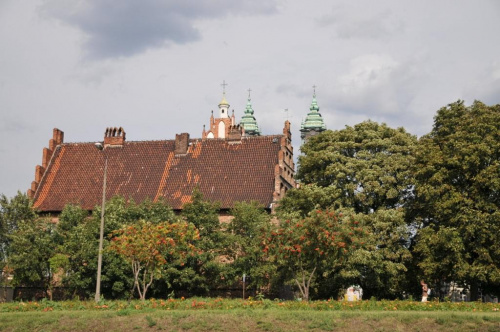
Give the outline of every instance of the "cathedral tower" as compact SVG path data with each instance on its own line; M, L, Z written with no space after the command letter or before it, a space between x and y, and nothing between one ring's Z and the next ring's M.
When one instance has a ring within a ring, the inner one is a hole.
M250 94L251 90L249 88L249 92L245 113L242 117L240 124L244 131L244 136L260 136L261 134L259 127L258 127L256 119L254 115L254 111L252 107L251 102Z
M326 129L323 119L319 111L319 107L316 100L315 86L314 85L313 99L310 107L310 111L307 116L305 120L302 122L300 131L301 133L301 139L306 140L310 137L318 134Z

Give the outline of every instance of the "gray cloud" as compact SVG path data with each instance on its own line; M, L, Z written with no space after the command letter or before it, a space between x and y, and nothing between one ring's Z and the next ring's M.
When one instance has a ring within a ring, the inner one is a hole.
M312 95L312 88L306 91L305 88L306 88L302 83L301 85L295 84L280 84L275 88L276 93L285 95L286 96L294 96L300 98L302 98L307 97Z
M184 132L200 137L203 125L208 123L211 108L216 110L222 91L220 84L224 78L229 84L228 97L239 120L246 105L246 89L250 87L257 121L266 134L281 133L284 119L292 122L294 150L299 153L300 123L307 114L311 101L313 84L317 85L317 100L328 129L338 129L370 119L395 127L404 126L409 132L420 135L431 131L434 113L441 107L462 98L469 104L478 99L490 105L500 102L500 44L494 42L500 30L499 5L495 0L476 2L457 0L412 2L363 0L359 1L339 0L333 1L243 0L179 0L173 1L133 0L34 0L30 1L0 0L0 130L2 158L11 162L0 163L0 192L12 197L18 189L25 191L33 179L33 172L55 126L64 131L68 143L101 140L105 127L124 126L128 140L173 139L175 133Z
M16 118L12 118L5 116L3 116L0 122L0 130L2 133L1 137L5 134L16 133L29 133L33 131L33 126L28 123L24 120L23 120Z
M476 79L469 83L469 85L466 89L465 93L465 97L469 99L468 102L472 102L474 98L475 99L480 100L485 103L489 105L495 104L499 103L500 89L500 61L495 61L488 66L482 71L481 71Z
M89 0L77 2L68 2L64 0L47 0L41 8L43 14L50 17L54 17L80 29L87 37L84 45L87 57L93 59L100 59L132 56L151 48L166 46L170 44L183 44L198 41L201 37L201 33L195 25L196 20L207 19L214 19L230 15L248 15L271 14L277 11L274 1L256 0L245 0L241 1L223 0L212 1L208 0L144 0L140 1L132 0Z
M404 23L389 10L383 10L379 12L363 11L358 8L339 6L334 6L331 13L324 15L317 19L317 24L321 27L333 27L338 38L345 39L365 39L369 40L385 38L395 33L400 33L404 28Z

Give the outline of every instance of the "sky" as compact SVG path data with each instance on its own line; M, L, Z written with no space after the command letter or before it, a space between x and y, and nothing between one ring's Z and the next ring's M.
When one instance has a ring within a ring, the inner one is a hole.
M295 156L300 153L300 124L308 113L314 91L327 129L340 130L369 119L402 128L419 137L431 131L436 110L460 99L469 105L476 99L489 105L500 104L500 0L425 0L421 1L399 0L344 0L140 0L0 0L0 193L12 198L19 191L25 193L34 179L35 167L42 162L42 151L52 137L53 127L64 131L64 142L102 142L106 127L124 127L127 141L174 139L176 134L186 132L199 139L213 109L216 115L222 96L222 83L226 82L226 98L238 121L243 115L250 90L254 114L263 134L281 134L285 119L291 122Z

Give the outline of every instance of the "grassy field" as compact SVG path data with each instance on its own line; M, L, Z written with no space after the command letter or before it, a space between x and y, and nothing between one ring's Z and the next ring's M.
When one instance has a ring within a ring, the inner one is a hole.
M98 304L78 301L58 302L43 301L39 303L35 302L0 304L0 331L134 331L138 330L157 331L301 331L307 330L316 331L500 331L500 313L497 304L469 303L464 304L444 303L431 303L425 304L409 301L362 301L355 303L332 301L297 302L207 299L189 299L185 300L152 300L144 302L131 302L111 301Z

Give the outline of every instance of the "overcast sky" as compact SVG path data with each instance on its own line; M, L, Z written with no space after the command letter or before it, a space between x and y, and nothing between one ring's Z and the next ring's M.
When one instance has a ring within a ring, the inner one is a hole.
M239 121L245 108L249 87L257 121L264 134L280 134L287 118L291 121L295 153L299 155L301 121L308 113L315 84L318 103L328 129L336 130L370 119L396 127L405 127L410 133L420 136L431 130L434 115L439 108L462 98L468 106L476 99L490 105L500 103L500 0L459 1L425 1L243 0L0 0L0 192L12 198L18 190L26 192L34 178L35 165L41 164L43 147L47 147L55 126L65 132L65 142L92 142L102 140L106 127L124 127L128 141L173 139L176 133L186 132L197 139L221 100L223 79L227 82L226 97Z

